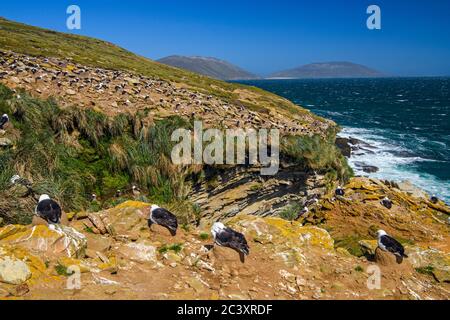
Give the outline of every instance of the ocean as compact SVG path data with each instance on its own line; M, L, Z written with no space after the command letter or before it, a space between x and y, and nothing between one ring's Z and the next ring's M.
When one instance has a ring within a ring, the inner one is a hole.
M292 80L266 80L238 81L245 84L256 86L284 97L304 107L321 116L332 119L342 127L340 136L357 138L371 145L370 152L359 152L350 158L349 162L355 170L355 174L397 181L409 181L429 192L450 203L450 78L384 78L362 79L324 79ZM379 172L368 174L357 167L358 162L379 167Z

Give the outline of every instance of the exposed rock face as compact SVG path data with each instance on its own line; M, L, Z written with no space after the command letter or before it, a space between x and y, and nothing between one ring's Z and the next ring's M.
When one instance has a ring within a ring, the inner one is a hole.
M202 216L210 221L220 218L228 218L240 214L245 214L263 216L275 216L289 204L294 202L302 203L315 195L319 197L326 191L324 177L310 172L305 172L300 169L285 163L281 163L281 168L276 175L268 177L261 177L258 168L252 168L240 167L210 172L211 176L202 184L194 186L189 198L202 207Z
M336 140L336 146L341 150L342 154L346 157L350 157L352 149L349 143L349 139L340 137L337 137Z

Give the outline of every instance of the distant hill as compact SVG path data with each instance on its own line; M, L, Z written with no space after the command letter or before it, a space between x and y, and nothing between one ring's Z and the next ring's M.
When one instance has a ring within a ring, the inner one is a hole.
M378 71L362 65L349 62L324 62L322 63L315 63L309 64L296 68L283 71L277 72L269 76L271 78L340 78L363 77L380 77L386 75Z
M158 62L183 69L214 78L222 80L236 80L255 79L259 77L228 62L211 57L191 56L193 57L179 56L175 55L160 59Z

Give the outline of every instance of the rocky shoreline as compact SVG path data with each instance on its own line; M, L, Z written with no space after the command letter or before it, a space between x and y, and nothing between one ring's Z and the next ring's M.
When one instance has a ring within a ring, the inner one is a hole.
M359 139L351 137L347 138L338 136L336 139L336 146L340 149L344 156L348 158L352 157L352 154L374 154L375 147ZM361 162L354 162L355 166L360 169L364 172L368 174L378 172L379 168L373 165L367 163Z

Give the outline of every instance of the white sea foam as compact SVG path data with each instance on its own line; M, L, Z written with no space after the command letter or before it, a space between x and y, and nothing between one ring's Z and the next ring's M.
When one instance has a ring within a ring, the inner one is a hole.
M450 181L443 181L432 175L424 173L420 173L415 170L413 164L418 162L429 161L437 161L416 156L409 150L396 144L386 137L390 136L383 130L372 130L361 128L353 128L345 127L339 135L347 138L351 137L364 141L372 147L361 146L368 150L354 151L348 162L354 170L356 175L368 176L381 179L385 179L395 181L409 181L431 194L436 194L450 204ZM355 164L362 163L375 166L379 168L378 172L368 174Z

